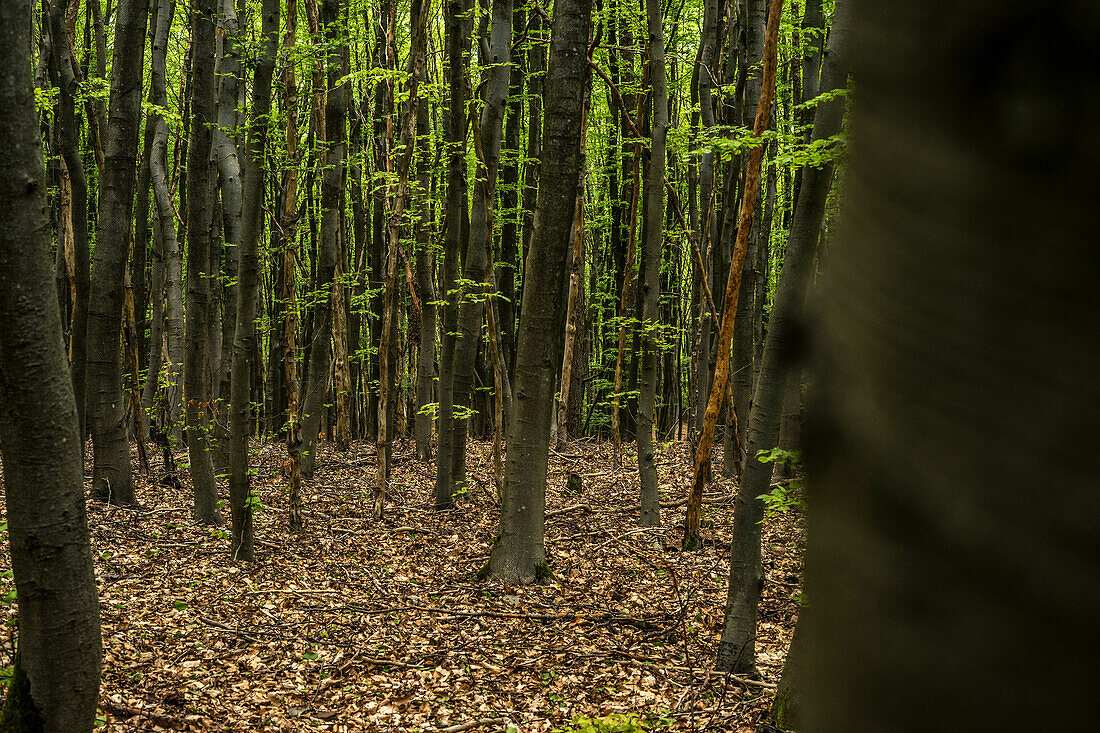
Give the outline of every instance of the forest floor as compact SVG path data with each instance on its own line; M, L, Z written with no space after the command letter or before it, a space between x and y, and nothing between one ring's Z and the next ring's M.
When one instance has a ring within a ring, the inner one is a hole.
M452 512L432 511L433 464L417 461L409 442L397 441L392 486L383 520L372 520L374 445L359 442L342 455L323 448L314 480L303 483L307 527L297 534L287 528L283 444L257 446L255 485L265 506L256 518L257 560L250 565L231 563L226 530L193 524L188 491L159 485L159 457L149 478L138 474L140 510L88 504L100 597L104 647L101 731L174 730L209 731L567 731L575 717L635 713L648 730L753 731L765 720L798 612L804 524L798 509L766 521L763 556L767 579L760 611L758 646L760 681L734 679L712 670L726 596L733 482L720 478L709 486L704 514L705 547L694 553L679 552L683 505L662 509L663 529L637 529L637 472L630 446L620 469L613 466L610 444L578 442L551 456L547 506L547 557L554 577L539 586L515 587L476 577L488 558L498 516L488 443L470 441L468 464L471 486ZM692 473L685 444L672 443L658 456L663 501L681 503ZM565 494L569 470L584 478L581 495ZM10 664L10 639L4 638L0 665ZM5 540L0 567L11 568ZM0 618L9 621L15 608L8 604Z

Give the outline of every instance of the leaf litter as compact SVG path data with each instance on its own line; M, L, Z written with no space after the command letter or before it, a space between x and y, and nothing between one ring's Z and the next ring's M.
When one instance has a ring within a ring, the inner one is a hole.
M153 459L151 476L135 475L142 509L127 509L89 502L89 520L99 588L104 650L99 731L549 731L565 727L576 717L636 713L652 731L754 731L765 721L799 608L804 518L799 508L766 520L762 552L766 578L757 627L758 678L738 678L713 670L726 594L734 484L715 473L704 505L704 548L693 553L678 551L691 467L686 443L665 444L658 460L663 528L637 528L637 469L629 447L616 469L610 444L583 440L551 454L547 496L546 555L553 576L542 584L518 587L476 577L488 559L498 519L489 442L469 440L466 490L452 511L431 509L434 463L417 461L411 441L395 440L393 473L383 518L373 521L374 445L360 441L343 454L322 446L314 479L303 482L306 528L292 533L286 524L285 448L279 443L255 444L253 486L264 506L255 516L256 562L235 564L229 556L228 528L193 524L184 453L178 455L183 489L159 483L160 457ZM584 487L578 496L566 490L568 473L579 474ZM10 570L10 554L4 541L0 566ZM11 640L2 640L3 654L11 664ZM16 607L9 604L1 613L10 622Z

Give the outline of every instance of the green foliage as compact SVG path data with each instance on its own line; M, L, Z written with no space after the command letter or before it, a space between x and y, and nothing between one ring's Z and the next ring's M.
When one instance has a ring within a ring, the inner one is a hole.
M250 510L254 514L262 511L266 508L259 494L254 490L250 490L249 495L246 500L245 503L246 508Z
M563 728L555 729L555 733L645 733L649 729L641 717L634 713L613 713L606 716L596 718L580 715L573 718L569 725Z
M775 486L769 492L755 497L765 503L765 518L771 518L788 511L795 507L805 507L805 502L799 494L802 487L802 481L793 480L783 485ZM793 464L797 464L801 457L799 451L791 451L777 448L766 451L761 450L757 454L757 460L763 463L773 462L777 460L790 460Z

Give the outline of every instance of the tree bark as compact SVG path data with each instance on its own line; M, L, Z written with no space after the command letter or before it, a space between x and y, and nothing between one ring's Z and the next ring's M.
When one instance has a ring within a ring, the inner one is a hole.
M164 365L165 399L164 420L159 429L166 441L172 441L178 434L181 416L182 364L183 359L184 317L182 267L182 254L176 234L177 215L169 185L169 174L167 160L168 126L162 114L156 114L152 120L155 130L149 163L158 223L154 233L156 240L156 250L163 259L164 282L163 309L167 361ZM150 65L151 79L150 96L158 107L167 107L166 62L168 37L175 12L175 0L159 0ZM161 378L159 372L147 374L147 386L151 382L155 388ZM158 351L162 348L159 342L154 346Z
M559 214L570 209L576 199L576 182L580 171L581 95L576 94L587 73L587 50L591 25L591 0L558 0L553 20L549 67L546 78L546 114L543 138L546 146L540 169L538 196L532 240L527 257L517 353L512 427L509 432L499 539L493 547L489 568L494 575L510 583L529 583L547 574L544 543L545 497L555 365L562 350L563 289L572 220Z
M415 224L416 256L416 284L422 306L417 367L415 434L417 457L424 462L431 459L432 415L423 409L432 402L436 375L436 291L434 283L434 254L429 246L431 214L431 171L428 104L419 104L417 108L417 162L419 215ZM412 47L421 47L421 40L416 35ZM423 66L426 82L428 68ZM420 29L415 25L418 35Z
M245 173L242 189L244 203L238 273L236 319L232 358L230 439L229 453L231 528L231 558L250 562L254 557L253 527L253 495L250 489L248 466L248 440L251 430L251 363L254 352L254 323L256 319L259 272L257 252L262 225L264 162L268 125L267 119L271 108L271 91L278 38L280 7L280 0L264 0L261 10L262 38L261 52L256 61L252 109L247 144L243 149Z
M388 238L384 309L381 337L379 350L380 364L378 415L376 494L374 509L375 519L381 518L391 470L390 460L392 444L390 418L391 414L391 371L394 366L391 351L391 338L396 335L395 320L396 315L395 292L397 286L396 267L401 244L400 239L401 223L408 191L408 174L416 142L416 127L418 112L418 86L423 67L427 20L430 10L430 1L424 4L417 2L410 6L410 13L415 13L416 37L417 43L410 53L408 74L409 78L408 99L402 118L403 124L400 141L401 157L397 164L397 181L394 190L387 228ZM393 53L393 23L388 38Z
M479 163L474 185L470 235L466 250L459 307L458 334L455 339L452 367L452 412L450 426L442 425L441 430L453 430L450 475L437 477L437 491L445 495L443 504L451 503L456 495L465 485L466 440L469 420L465 413L455 414L455 408L466 407L472 392L474 380L474 367L480 343L483 308L481 299L489 296L484 285L488 282L488 255L493 229L495 190L508 88L511 54L512 0L493 0L489 46L490 64L485 73L485 89L478 127L474 130L475 142L480 148ZM449 486L440 486L442 478L449 478Z
M84 503L82 455L72 383L67 368L53 274L40 132L35 107L29 39L32 3L23 0L0 5L0 158L0 197L5 207L0 220L0 362L0 436L12 569L18 595L19 641L12 680L0 718L0 729L91 732L98 700L101 645L96 585Z
M758 453L774 448L778 440L782 404L790 368L790 357L798 337L803 301L812 275L816 249L833 172L831 163L818 168L807 168L796 208L764 346L761 369L746 432L746 461L736 497L727 600L722 637L718 649L717 668L741 673L755 668L755 645L758 603L764 579L761 561L761 539L764 505L759 497L768 492L774 463L758 460ZM848 5L846 0L837 2L821 83L827 92L846 87L849 65L848 48ZM839 97L818 107L814 125L814 139L824 140L840 132L844 115L844 97Z
M51 38L50 72L53 83L60 91L57 119L57 131L63 160L67 171L70 191L70 227L73 249L73 287L70 353L70 372L77 409L78 428L82 439L85 434L85 405L87 358L87 323L90 280L87 207L88 199L88 187L79 150L79 122L77 118L75 97L78 89L80 71L73 54L71 37L64 22L69 3L65 0L55 0L49 6L49 30Z
M925 731L931 712L950 729L975 731L1090 729L1096 720L1096 619L1100 613L1097 577L1100 455L1095 405L1100 404L1100 313L1095 286L1096 233L1093 182L1100 158L1093 130L1076 120L1095 119L1100 107L1092 47L1100 27L1100 6L1080 1L1044 6L1021 2L918 3L883 0L856 5L853 72L859 90L852 109L850 162L845 177L845 223L823 275L815 394L808 425L808 470L813 482L806 581L805 629L809 646L806 731ZM1016 685L1021 660L1041 661L1042 670Z
M718 416L728 386L730 345L735 327L737 299L747 252L749 235L757 195L763 146L759 145L750 150L745 179L744 194L741 202L735 247L726 283L721 325L718 338L715 371L694 464L692 484L687 506L683 544L686 549L694 549L700 545L699 525L702 496L709 465L711 445ZM754 134L758 139L767 128L776 90L775 78L779 24L784 0L771 0L764 56L763 81L753 129Z
M288 3L285 31L282 44L284 70L283 85L286 116L285 140L289 164L284 176L282 209L279 213L279 230L284 241L283 256L284 330L285 351L283 356L287 402L286 442L288 455L288 523L292 530L300 530L304 525L301 496L301 420L299 408L300 396L298 361L300 357L298 343L299 315L297 297L297 245L298 171L297 86L293 60L296 44L297 18L297 3Z
M660 525L658 482L655 460L654 427L657 385L657 363L659 316L660 267L664 237L664 212L663 199L666 163L666 139L669 122L667 74L665 64L663 19L659 0L646 0L652 114L650 151L645 187L646 204L645 221L646 238L642 266L643 326L645 330L638 409L637 430L638 460L640 480L640 525L650 527Z
M237 301L236 292L238 282L243 206L242 181L243 163L237 140L240 115L238 111L242 72L238 45L241 26L233 0L218 0L218 34L221 48L216 65L216 112L217 124L213 131L213 145L219 185L222 233L222 276L217 285L221 306L221 330L213 334L213 343L218 344L219 356L212 362L213 386L217 393L212 409L214 468L219 475L227 473L229 468L232 370Z
M116 14L115 51L111 74L109 123L102 177L99 190L99 226L91 273L88 314L88 414L93 442L93 496L113 503L132 504L136 502L130 471L130 458L120 366L120 337L123 301L123 282L129 243L142 93L144 45L148 6L147 0L120 0Z
M331 88L324 103L323 125L318 126L319 135L322 128L325 147L321 192L321 233L318 253L316 286L321 292L331 293L335 276L340 230L340 211L346 171L346 82L336 87L336 82L345 75L339 71L346 65L346 48L340 32L341 15L344 7L342 0L324 0L321 8L323 31L326 43L331 44L328 60L329 70L328 84ZM307 387L302 409L302 475L307 478L313 475L319 443L321 419L329 391L332 360L331 338L332 334L332 300L326 297L321 299L314 312L314 328L306 377Z
M195 0L192 6L192 79L191 120L187 165L187 260L186 343L184 372L185 429L193 491L193 511L196 522L220 524L222 520L218 504L218 496L208 435L210 402L209 385L204 378L204 367L208 357L210 334L211 217L213 208L211 152L214 115L214 68L216 0Z

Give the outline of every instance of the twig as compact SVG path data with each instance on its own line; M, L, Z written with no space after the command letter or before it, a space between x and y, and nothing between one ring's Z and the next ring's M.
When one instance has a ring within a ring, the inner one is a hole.
M201 616L198 619L207 626L223 631L235 634L236 636L254 643L259 643L259 639L239 630L208 618Z
M437 729L437 733L458 733L480 727L490 725L498 725L506 722L506 718L484 718L464 723Z
M578 504L550 511L545 513L544 518L549 518L573 511L582 510L590 513L594 511L588 504Z
M185 729L189 723L181 719L116 704L106 700L101 700L98 705L102 710L123 719L127 719L138 716L144 717L159 726L180 729Z

